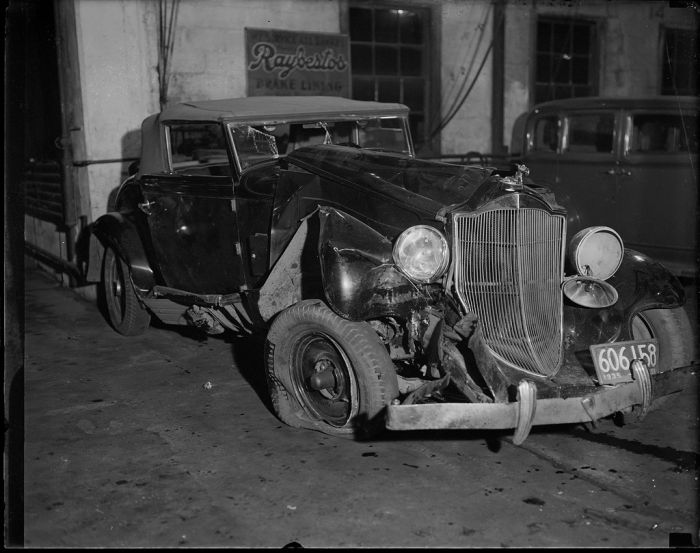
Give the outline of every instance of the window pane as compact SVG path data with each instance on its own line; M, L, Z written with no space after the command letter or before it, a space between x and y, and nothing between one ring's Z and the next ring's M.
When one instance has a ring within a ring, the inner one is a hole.
M694 31L671 29L666 29L665 36L662 76L662 94L697 94L697 74L698 70L696 49L697 41Z
M633 129L630 144L630 152L667 153L673 153L693 151L697 151L698 146L697 117L687 115L682 118L678 115L660 114L638 114L633 117Z
M401 43L419 44L423 42L422 29L421 21L417 13L400 10L399 18L400 24L400 39Z
M575 25L573 31L573 54L588 54L590 47L590 31L588 26Z
M567 98L571 96L571 87L567 85L555 85L554 88L554 99L562 99Z
M422 114L417 114L411 113L409 117L409 126L413 137L415 141L415 146L417 151L421 150L424 144L424 140L423 139L425 132L424 118Z
M573 97L582 97L591 96L594 94L593 90L591 86L573 86Z
M551 73L551 69L550 65L551 61L551 58L549 54L537 54L536 81L539 82L549 82Z
M352 81L353 87L352 95L354 99L360 100L375 101L374 92L374 79L370 78L353 77Z
M349 35L351 41L372 41L372 13L370 9L354 8L349 8L350 30Z
M571 34L571 27L567 24L558 24L553 27L553 47L552 49L553 53L561 55L562 54L570 52Z
M401 55L401 74L407 76L418 76L422 74L422 51L414 48L406 48L404 47L400 49Z
M424 104L424 79L411 79L404 81L403 102L405 104L414 111L422 111Z
M614 114L593 114L591 115L577 115L569 117L569 131L567 151L585 153L611 153L613 145L614 121Z
M378 42L398 42L398 10L388 9L375 9L375 40Z
M375 46L375 70L376 74L387 75L394 75L398 74L398 52L395 47L387 46Z
M537 50L540 52L547 52L551 51L552 47L551 42L551 24L546 22L542 22L538 24L537 39Z
M567 83L571 82L570 80L571 64L570 60L561 57L554 60L554 70L552 80L557 83Z
M559 131L558 118L555 116L541 118L535 122L532 150L544 152L556 152L558 148L559 136Z
M588 82L589 75L588 70L588 59L584 57L575 57L572 61L572 82L576 84L583 84Z
M372 46L356 44L351 44L351 61L353 73L366 74L373 74L372 59L373 61L372 52Z
M171 151L171 158L173 169L179 172L202 163L218 161L228 163L225 137L221 125L214 123L207 124L189 124L173 125L169 127L169 131Z
M399 81L391 79L383 79L378 81L378 96L377 100L381 102L400 102L400 90Z

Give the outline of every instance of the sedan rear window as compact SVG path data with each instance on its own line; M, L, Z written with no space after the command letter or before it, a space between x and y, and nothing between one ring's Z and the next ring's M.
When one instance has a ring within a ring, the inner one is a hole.
M662 154L669 153L698 152L698 120L696 115L665 114L652 114L646 113L632 115L632 132L630 138L629 153L638 153Z

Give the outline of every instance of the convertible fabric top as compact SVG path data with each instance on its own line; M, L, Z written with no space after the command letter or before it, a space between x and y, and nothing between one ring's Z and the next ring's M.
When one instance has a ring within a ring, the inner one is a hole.
M389 114L393 113L402 114L409 110L406 106L399 104L359 101L330 96L259 96L251 97L179 103L165 108L161 114L161 121L182 120L268 120L278 118L304 118L322 116L337 116L371 114L379 112Z
M167 107L161 113L152 115L143 121L141 137L142 142L139 174L153 173L163 171L167 165L165 146L161 129L161 124L171 121L236 121L267 122L301 120L328 118L351 118L375 115L407 115L409 110L403 104L361 101L331 96L258 96L250 97L178 103Z

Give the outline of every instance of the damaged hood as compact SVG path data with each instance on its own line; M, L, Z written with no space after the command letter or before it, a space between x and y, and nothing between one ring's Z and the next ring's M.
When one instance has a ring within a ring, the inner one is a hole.
M462 204L470 199L481 185L491 176L493 170L476 167L471 167L413 159L403 155L335 145L321 145L297 149L288 155L286 161L325 179L338 180L365 187L370 191L390 196L398 202L405 203L436 213L450 206Z

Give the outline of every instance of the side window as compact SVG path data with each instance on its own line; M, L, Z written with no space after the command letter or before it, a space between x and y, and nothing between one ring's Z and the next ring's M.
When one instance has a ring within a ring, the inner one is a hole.
M530 150L537 152L557 152L559 147L559 120L557 116L547 116L537 119L534 123L533 130L533 134L530 140Z
M632 119L632 130L629 145L629 153L636 153L663 154L672 153L698 152L698 118L694 115L658 114L646 114L633 114Z
M199 175L219 175L226 174L230 175L229 162L226 149L226 143L221 124L216 123L179 123L168 126L170 149L170 159L172 170L177 173Z
M567 116L568 130L565 140L564 151L574 153L613 153L615 116L611 113L601 113L599 114L576 114Z

